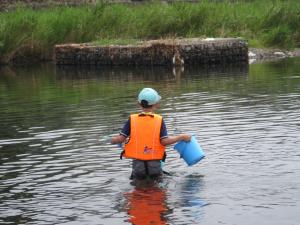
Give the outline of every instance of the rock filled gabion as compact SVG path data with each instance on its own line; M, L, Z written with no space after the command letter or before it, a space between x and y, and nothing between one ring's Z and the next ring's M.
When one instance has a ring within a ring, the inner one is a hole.
M98 0L1 0L0 3L0 11L12 10L13 9L20 6L26 7L39 8L58 6L75 6L87 4L93 5L97 4ZM122 2L122 0L119 1L115 0L110 0L113 2Z
M165 40L156 40L143 42L132 45L107 45L107 46L92 44L71 44L55 45L55 60L57 65L99 65L122 66L131 66L148 65L152 66L157 65L170 65L174 64L174 55L178 56L185 65L218 64L227 63L248 62L248 47L247 42L239 38L231 38L211 39L187 39Z

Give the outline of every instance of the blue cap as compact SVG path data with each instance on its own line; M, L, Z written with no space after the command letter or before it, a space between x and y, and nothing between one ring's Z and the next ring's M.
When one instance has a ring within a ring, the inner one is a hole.
M146 100L148 103L148 105L153 105L157 103L161 100L161 96L159 96L159 95L156 90L155 90L151 88L145 88L139 93L138 98L138 102L140 103L143 101L141 100Z

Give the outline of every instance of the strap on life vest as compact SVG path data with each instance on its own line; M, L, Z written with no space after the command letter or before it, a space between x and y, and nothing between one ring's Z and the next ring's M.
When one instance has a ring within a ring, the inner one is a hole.
M122 161L123 158L124 153L125 155L125 150L123 150L120 154L120 158ZM163 157L161 160L163 162L165 162L167 155L165 151Z
M123 158L124 153L125 155L125 150L123 150L120 155L120 159L122 160Z
M147 116L154 117L154 114L153 113L149 113L141 112L143 113L139 113L138 116L141 117Z

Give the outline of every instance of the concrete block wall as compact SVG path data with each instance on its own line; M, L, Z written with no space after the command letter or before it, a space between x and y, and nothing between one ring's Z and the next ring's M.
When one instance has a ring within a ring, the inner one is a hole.
M103 65L118 66L123 65L127 66L150 65L171 65L173 64L172 60L175 54L184 60L184 65L213 64L244 62L248 62L248 45L244 40L237 38L229 38L225 39L188 39L166 40L156 40L144 42L136 45L117 45L103 46L88 44L73 44L55 45L55 62L59 65Z
M1 0L0 3L0 11L3 10L12 9L19 5L30 7L38 8L43 7L55 6L60 5L71 5L90 4L94 4L98 1L94 0Z

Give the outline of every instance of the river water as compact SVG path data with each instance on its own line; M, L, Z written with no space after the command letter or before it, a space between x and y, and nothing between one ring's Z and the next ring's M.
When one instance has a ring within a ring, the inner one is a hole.
M99 224L193 224L294 225L299 224L300 215L300 57L277 62L255 64L248 67L232 66L173 70L169 68L120 69L100 68L56 68L52 65L0 69L0 201L0 224L84 224L88 225ZM158 90L163 98L158 112L163 116L170 136L181 132L194 134L206 153L206 158L189 168L171 146L167 148L168 156L164 169L172 174L155 183L133 183L129 180L131 161L119 159L120 147L108 144L110 135L118 133L130 114L138 110L136 96L142 87L152 87Z

